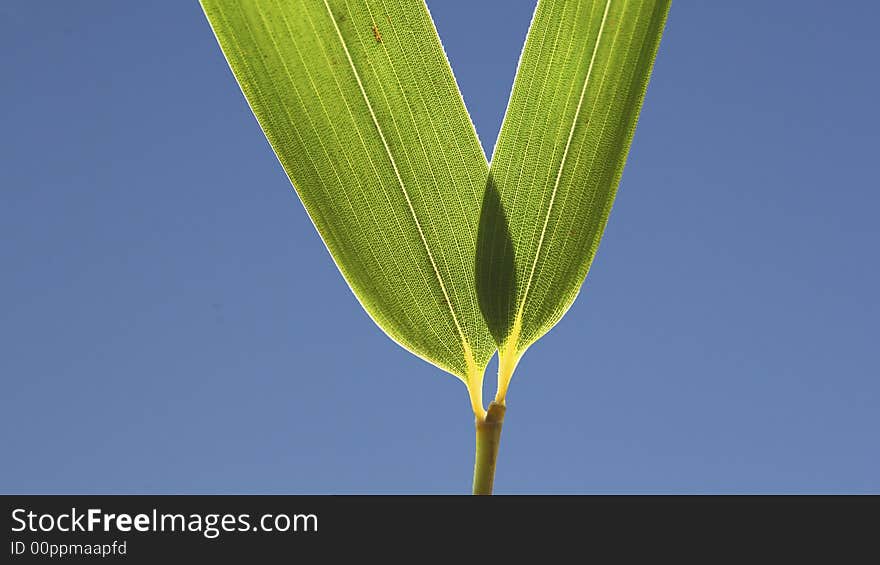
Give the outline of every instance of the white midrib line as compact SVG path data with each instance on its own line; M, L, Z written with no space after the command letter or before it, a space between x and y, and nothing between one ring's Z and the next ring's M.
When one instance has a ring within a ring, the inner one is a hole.
M324 4L344 51L369 112L389 159L396 178L400 186L409 210L412 216L421 240L424 246L430 262L452 317L453 321L466 350L469 348L468 342L460 325L446 288L429 247L422 228L400 174L395 160L381 128L349 51L327 0L323 0Z
M522 316L530 289L546 233L547 228L553 207L575 129L592 72L612 0L607 0L588 68L568 137L563 152L561 160L554 184L546 216L544 220L535 255L520 304L517 310L516 318Z

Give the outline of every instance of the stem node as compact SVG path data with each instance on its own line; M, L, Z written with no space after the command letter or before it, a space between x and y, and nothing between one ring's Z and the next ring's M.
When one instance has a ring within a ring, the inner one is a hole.
M493 490L494 477L503 421L506 409L504 404L491 402L484 418L476 418L476 447L473 488L473 495L491 495Z

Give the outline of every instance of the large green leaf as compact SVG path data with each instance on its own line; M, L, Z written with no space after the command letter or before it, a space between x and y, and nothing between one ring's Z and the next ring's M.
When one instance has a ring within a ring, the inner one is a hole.
M202 0L202 5L233 72L259 122L343 276L367 312L390 337L415 354L461 378L469 387L475 412L482 413L480 393L483 371L495 348L478 306L474 272L478 220L488 166L428 12L422 0Z
M477 266L480 304L500 352L498 401L502 403L513 371L523 352L558 322L574 300L589 270L612 206L669 7L669 0L540 0L529 31L506 114L491 163L481 220Z

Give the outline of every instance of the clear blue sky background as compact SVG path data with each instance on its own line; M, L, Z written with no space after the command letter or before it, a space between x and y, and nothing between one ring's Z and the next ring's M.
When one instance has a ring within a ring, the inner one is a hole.
M467 493L472 471L473 421L462 384L398 347L369 320L337 272L239 91L196 2L20 2L0 3L0 383L0 492L13 493ZM674 4L611 220L585 289L562 322L527 353L512 384L496 483L499 493L807 493L880 492L880 361L878 357L878 207L880 5L874 2L709 2L680 0ZM534 3L432 0L430 7L485 149L492 151Z

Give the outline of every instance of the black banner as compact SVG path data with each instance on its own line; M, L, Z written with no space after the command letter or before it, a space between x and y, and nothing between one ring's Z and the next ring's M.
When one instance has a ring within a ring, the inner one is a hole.
M492 560L530 548L546 555L569 552L583 557L611 550L619 559L647 551L653 555L681 555L708 546L719 556L735 554L746 556L790 555L793 550L828 551L837 556L865 545L876 556L880 502L877 497L725 496L540 496L508 497L354 496L4 496L6 542L4 563L85 562L104 560L134 563L181 562L292 562L300 558L377 558L406 555L415 563L441 556L464 562Z

